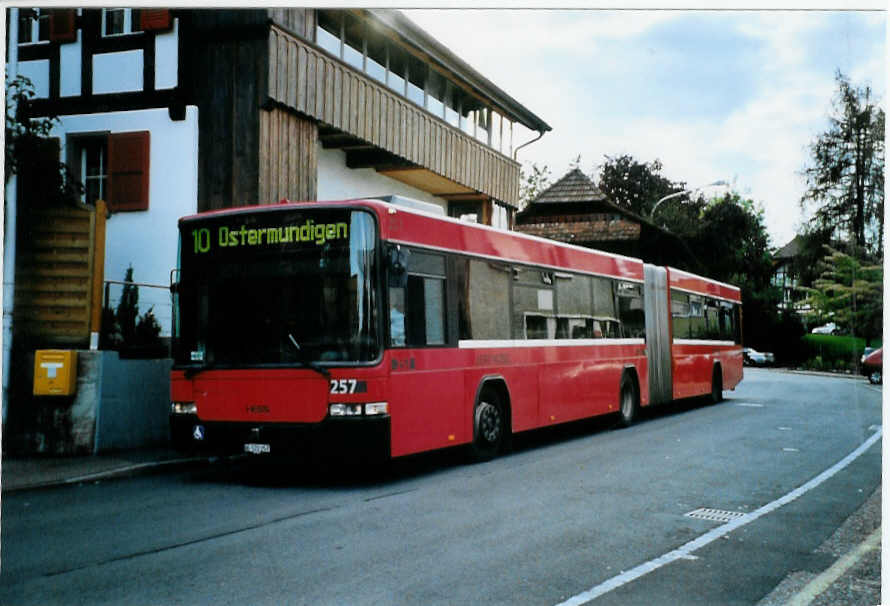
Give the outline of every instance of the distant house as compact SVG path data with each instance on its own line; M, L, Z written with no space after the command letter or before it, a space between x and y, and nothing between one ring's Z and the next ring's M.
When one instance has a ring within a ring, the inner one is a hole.
M789 242L773 254L774 264L774 271L771 281L772 285L782 290L782 297L778 308L782 310L792 310L801 314L807 314L810 310L809 306L804 304L805 294L799 290L801 273L799 265L799 257L803 244L801 236L797 235Z
M698 263L681 238L646 219L616 205L578 168L570 171L528 204L516 217L516 230L524 233L638 258L654 264L669 265L679 268L697 270Z
M8 48L7 71L29 77L37 95L28 108L32 116L58 115L55 153L87 187L81 203L88 210L101 198L109 208L103 257L97 261L105 280L122 280L131 264L136 282L166 286L177 263L177 218L200 211L290 200L340 199L398 194L439 205L450 215L505 228L511 227L519 196L519 164L513 159L515 124L543 134L550 126L395 10L281 8L265 9L11 8L6 13L18 29ZM140 287L140 310L153 306L164 335L171 334L170 294L161 288ZM44 321L39 337L42 344L87 345L82 329L61 333ZM60 325L74 309L26 307L30 318L45 314ZM19 183L18 202L20 213L36 207L40 193ZM44 259L45 251L23 250L23 259ZM79 306L77 326L83 327L87 306ZM58 301L54 296L26 301ZM112 289L112 306L120 289Z

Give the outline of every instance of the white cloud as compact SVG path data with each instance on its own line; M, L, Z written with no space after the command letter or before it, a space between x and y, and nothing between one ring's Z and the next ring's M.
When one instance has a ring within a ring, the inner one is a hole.
M408 16L467 62L552 126L554 131L519 152L519 161L549 165L554 178L560 178L576 155L582 154L582 169L589 173L608 155L630 154L640 161L662 160L665 176L694 186L720 179L735 179L740 194L762 203L774 246L792 239L802 217L798 203L805 187L799 174L808 160L808 144L825 129L835 88L834 73L839 67L857 84L868 82L880 99L886 91L885 28L875 37L876 25L885 25L886 13L796 12L785 11L697 13L691 22L686 11L570 11L528 10L432 11L405 11ZM662 65L672 50L664 33L675 34L680 27L707 27L708 18L741 46L737 49L728 43L715 51L687 52L692 62L673 66L686 82L669 81L651 65ZM726 109L711 105L708 114L669 112L665 107L684 108L683 94L690 96L684 107L701 106L700 95L710 87L719 87ZM522 144L537 135L517 127L513 143ZM646 35L655 25L662 37L647 44ZM707 61L726 61L727 69L715 69ZM674 105L664 105L669 95Z

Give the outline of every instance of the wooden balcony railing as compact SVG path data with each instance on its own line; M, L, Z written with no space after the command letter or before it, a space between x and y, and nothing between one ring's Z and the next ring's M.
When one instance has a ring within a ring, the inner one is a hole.
M272 25L270 29L269 52L268 97L274 101L355 137L408 163L424 168L458 185L455 193L465 193L467 188L512 205L517 205L519 192L519 163L479 142L340 61L300 39Z

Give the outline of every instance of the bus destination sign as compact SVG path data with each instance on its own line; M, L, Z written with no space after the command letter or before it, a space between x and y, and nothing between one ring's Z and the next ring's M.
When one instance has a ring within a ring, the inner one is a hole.
M218 225L191 229L194 254L210 253L215 248L223 249L256 248L286 244L312 243L319 246L331 241L349 241L349 225L345 222L317 223L311 219L307 219L301 224L297 222L279 226L258 227L245 225Z

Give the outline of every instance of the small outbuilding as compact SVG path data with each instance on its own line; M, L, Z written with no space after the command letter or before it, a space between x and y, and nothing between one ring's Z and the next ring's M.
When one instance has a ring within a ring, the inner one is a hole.
M613 203L579 168L571 170L533 200L516 215L515 231L599 250L640 258L649 263L672 266L695 271L700 265L682 238L642 217Z

